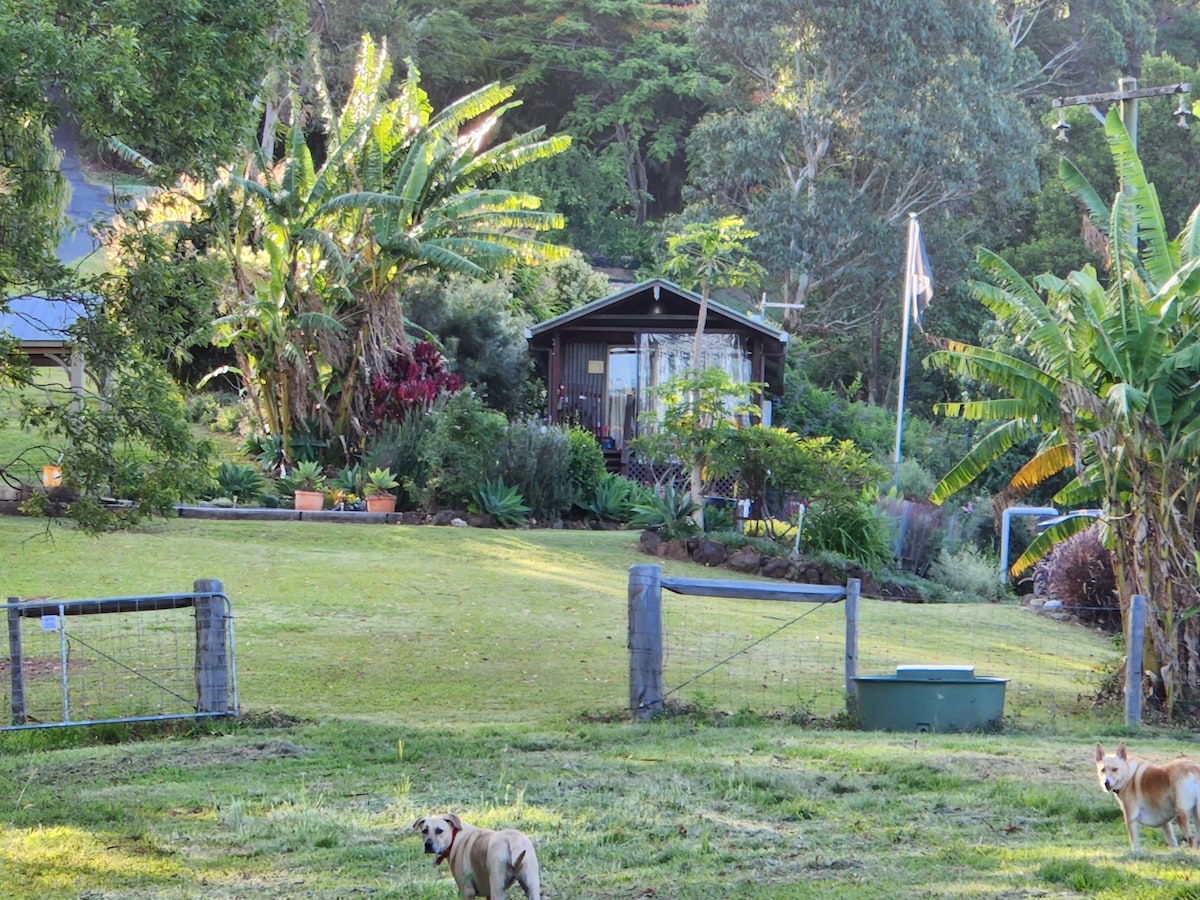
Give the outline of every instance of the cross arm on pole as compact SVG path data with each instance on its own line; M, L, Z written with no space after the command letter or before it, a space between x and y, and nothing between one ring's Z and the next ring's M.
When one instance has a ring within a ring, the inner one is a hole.
M1057 108L1078 105L1090 105L1100 103L1116 102L1134 99L1189 93L1192 87L1191 83L1177 83L1172 85L1147 88L1090 94L1056 98L1052 100L1052 107Z

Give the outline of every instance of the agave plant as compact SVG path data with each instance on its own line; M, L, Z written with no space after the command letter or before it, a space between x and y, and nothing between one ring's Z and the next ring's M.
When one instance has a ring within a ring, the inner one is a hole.
M504 527L514 527L523 523L531 510L525 503L522 495L516 488L506 486L500 478L488 478L473 490L473 500L478 511L490 515L499 524Z
M630 523L634 527L655 531L662 537L668 540L693 536L699 533L700 528L694 517L700 506L688 493L678 491L673 484L667 483L652 493L646 502L635 505Z
M366 487L371 495L387 495L400 485L390 468L381 467L372 470L366 474Z
M593 497L579 506L588 517L603 522L627 522L633 513L633 509L636 503L635 494L636 483L613 473L607 473L599 479Z
M267 485L266 480L259 470L252 465L225 461L220 463L217 472L217 481L222 496L230 498L235 502L252 503L260 498L266 490Z

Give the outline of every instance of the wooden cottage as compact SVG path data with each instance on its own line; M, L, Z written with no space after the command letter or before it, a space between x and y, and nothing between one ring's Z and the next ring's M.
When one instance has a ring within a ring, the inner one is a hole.
M645 413L654 413L656 386L696 365L691 358L701 297L666 280L654 279L634 285L539 324L527 331L528 346L548 387L548 420L552 423L574 423L593 432L603 448L613 470L625 471L628 442L636 436ZM762 422L771 423L771 398L782 395L787 334L710 300L706 320L702 367L720 366L738 381L765 383Z

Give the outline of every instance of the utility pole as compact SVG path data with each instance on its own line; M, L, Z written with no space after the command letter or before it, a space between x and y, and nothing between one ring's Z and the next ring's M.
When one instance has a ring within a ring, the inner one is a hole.
M1052 102L1052 107L1059 109L1059 120L1055 127L1058 132L1057 139L1065 142L1070 125L1065 121L1063 109L1068 106L1086 105L1100 121L1104 122L1105 114L1098 108L1097 104L1119 103L1120 118L1124 124L1134 151L1138 151L1138 100L1145 98L1179 95L1180 99L1178 107L1173 114L1182 128L1188 128L1191 116L1183 97L1191 91L1191 83L1186 83L1138 89L1136 77L1125 77L1118 79L1118 91L1056 98ZM1136 222L1132 227L1131 246L1137 247ZM1129 188L1122 185L1122 191L1128 194Z
M1180 105L1173 115L1178 117L1180 127L1187 128L1190 115L1184 103L1183 96L1191 91L1191 83L1185 83L1141 89L1137 89L1137 78L1125 77L1118 80L1118 91L1056 98L1052 102L1052 107L1060 110L1060 118L1056 128L1059 132L1058 140L1067 141L1066 133L1070 126L1063 117L1061 110L1068 106L1085 105L1090 107L1094 115L1103 123L1105 117L1096 104L1120 103L1120 114L1132 141L1133 149L1137 150L1137 103L1138 99L1162 96L1180 95Z

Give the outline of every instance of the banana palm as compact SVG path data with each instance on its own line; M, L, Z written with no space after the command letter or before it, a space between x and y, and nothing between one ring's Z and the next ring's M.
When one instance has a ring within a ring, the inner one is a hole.
M404 279L421 267L480 276L516 261L564 256L566 249L534 239L534 235L564 226L561 215L540 211L538 197L497 187L498 178L527 163L561 152L570 144L568 136L544 138L540 128L489 146L489 138L510 106L513 88L490 84L434 113L413 65L396 97L383 99L392 74L387 52L364 37L352 89L339 113L323 108L327 156L317 169L301 128L294 125L284 134L284 160L275 166L258 147L246 175L228 174L210 205L210 214L233 270L230 310L218 324L237 356L244 383L259 404L264 426L289 439L292 421L319 412L325 424L357 446L365 428L366 379L388 367L394 354L408 347L400 298Z
M378 101L392 74L385 52L364 37L358 75L337 126L338 135L354 135L361 121L370 121L370 139L346 167L347 190L324 206L326 212L342 214L347 235L346 254L352 274L347 285L354 299L347 324L358 333L353 346L346 349L344 371L358 372L360 362L367 376L386 370L396 352L405 352L408 344L400 295L405 278L422 268L481 277L519 261L548 260L565 256L567 249L535 238L537 234L564 227L562 215L541 210L539 197L497 187L500 178L520 167L562 152L571 144L568 136L545 137L541 127L489 145L504 115L512 106L513 87L496 84L485 86L435 112L420 85L420 71L408 60L406 79L394 99ZM361 419L360 377L345 378L338 411L342 421Z
M941 405L943 413L998 423L938 485L932 499L939 503L968 484L1001 453L1034 434L1041 438L1036 455L1018 471L1009 488L1016 494L1062 471L1073 470L1074 477L1055 499L1075 504L1085 497L1101 505L1116 564L1123 611L1134 592L1146 594L1155 612L1147 630L1150 649L1159 666L1169 706L1181 689L1200 689L1196 625L1189 611L1197 607L1197 494L1192 478L1200 459L1200 271L1199 208L1177 239L1169 239L1153 185L1149 183L1123 124L1115 111L1106 119L1106 134L1124 189L1107 208L1081 174L1066 160L1060 168L1064 184L1081 199L1110 244L1111 266L1107 287L1090 267L1061 278L1046 274L1028 282L996 255L982 250L978 259L992 282L972 285L974 293L1010 331L1016 346L1012 353L952 342L930 356L928 363L991 386L998 398ZM1015 572L1028 567L1050 544L1083 525L1073 523L1046 533L1012 566Z
M283 436L287 453L293 421L305 419L314 405L314 393L320 394L323 370L320 335L345 329L335 316L340 285L345 279L346 263L338 242L328 202L340 193L340 171L346 158L364 143L370 129L365 125L340 144L317 170L302 130L294 125L285 133L283 161L273 166L261 149L255 153L247 175L228 173L213 194L211 206L233 273L233 286L224 315L215 322L220 342L233 348L243 382L255 405L262 429ZM232 206L240 207L234 215L226 212Z

